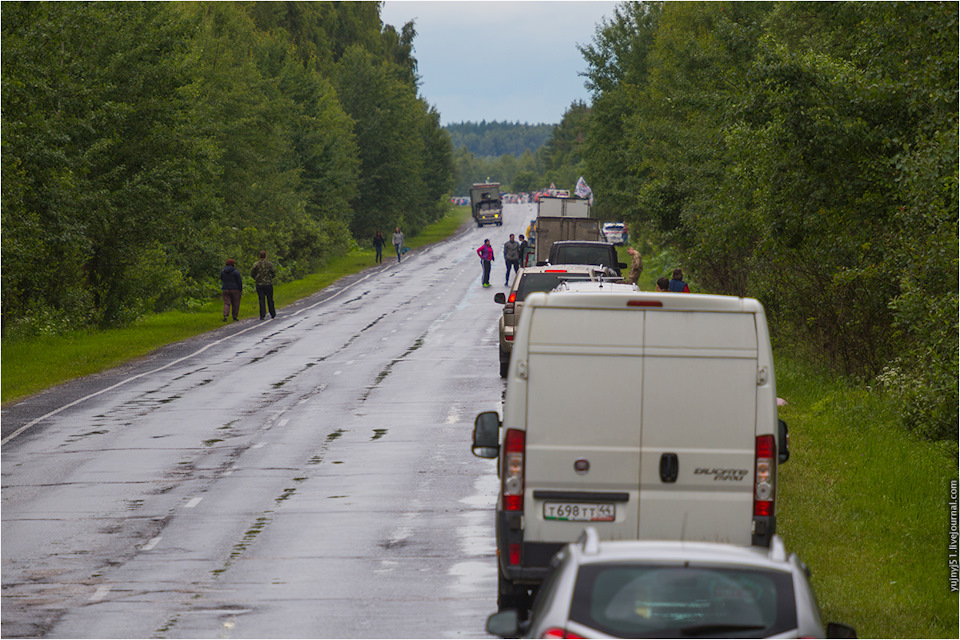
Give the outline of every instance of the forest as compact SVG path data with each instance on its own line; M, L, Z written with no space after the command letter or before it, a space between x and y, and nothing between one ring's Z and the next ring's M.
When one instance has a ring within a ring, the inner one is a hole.
M958 15L956 3L929 2L767 3L739 2L623 2L581 51L588 64L587 79L592 100L575 155L595 195L596 216L628 220L632 228L673 247L681 267L707 292L751 296L762 300L778 341L821 362L828 370L857 378L897 396L904 424L922 437L955 443L958 436L958 66Z
M898 397L903 423L919 436L955 445L958 437L958 161L958 19L956 3L624 2L597 29L592 42L580 46L591 103L573 102L541 147L469 149L464 141L477 130L467 122L453 128L457 147L434 109L419 95L414 24L382 25L378 3L4 3L0 4L2 83L2 335L45 335L79 328L123 326L152 311L192 308L216 293L218 270L228 256L248 266L262 248L277 260L281 280L298 278L365 241L376 228L415 231L443 216L446 195L462 195L477 180L495 179L514 191L573 186L581 174L594 190L596 217L628 221L634 239L665 249L702 292L756 297L764 304L776 341L836 372Z
M479 123L465 122L445 125L444 129L450 134L452 143L455 149L463 147L472 154L482 157L498 157L509 154L515 156L520 156L526 151L533 153L549 141L553 131L553 124L524 124L494 121L490 122L483 121Z
M4 337L54 334L80 328L125 326L146 313L176 308L191 309L219 292L218 274L226 258L234 258L242 271L265 249L279 267L279 281L301 277L372 236L378 227L386 233L398 225L409 235L444 216L453 178L453 148L435 109L418 94L413 22L398 28L382 24L377 2L139 3L54 3L2 2L2 324Z

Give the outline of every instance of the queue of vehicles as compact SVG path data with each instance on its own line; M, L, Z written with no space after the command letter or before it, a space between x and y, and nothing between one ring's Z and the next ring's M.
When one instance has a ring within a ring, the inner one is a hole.
M473 453L497 461L500 486L495 517L498 563L498 612L488 620L488 632L505 637L800 637L856 637L852 628L837 624L822 626L802 562L786 551L776 535L778 466L789 460L787 425L777 417L774 368L764 309L758 301L740 297L641 292L634 284L621 283L615 245L595 238L547 242L537 226L538 266L521 268L508 295L496 294L495 301L505 306L500 321L500 374L507 379L502 420L496 411L480 413L474 425ZM550 219L584 220L560 211ZM545 213L558 211L548 198Z

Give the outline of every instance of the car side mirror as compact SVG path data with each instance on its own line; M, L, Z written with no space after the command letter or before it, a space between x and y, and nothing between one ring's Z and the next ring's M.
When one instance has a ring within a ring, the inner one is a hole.
M520 633L518 612L516 610L508 609L491 615L487 618L486 629L487 633L496 636L504 638L518 638Z
M494 301L499 304L505 304L506 302L506 298L504 293L503 292L499 292L495 294Z
M617 263L619 268L622 269L626 268L628 265L624 262L619 262Z
M778 460L779 464L783 464L788 460L790 455L789 448L789 437L787 425L782 419L778 419Z
M500 421L497 412L493 411L487 411L479 414L475 420L475 425L473 435L473 440L472 451L475 456L483 458L492 459L498 457L500 448L499 443L499 433Z
M826 635L827 638L845 639L855 639L858 637L855 630L852 626L841 623L832 622L827 624Z

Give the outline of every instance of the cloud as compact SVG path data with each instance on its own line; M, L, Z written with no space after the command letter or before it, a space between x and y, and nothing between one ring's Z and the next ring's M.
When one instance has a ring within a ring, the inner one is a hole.
M412 19L417 33L414 43L414 55L418 61L422 96L437 108L444 123L487 120L557 123L573 101L589 99L581 74L587 66L576 46L591 44L599 22L612 16L616 2L473 2L445 1L432 2L388 0L381 11L383 22L399 28Z

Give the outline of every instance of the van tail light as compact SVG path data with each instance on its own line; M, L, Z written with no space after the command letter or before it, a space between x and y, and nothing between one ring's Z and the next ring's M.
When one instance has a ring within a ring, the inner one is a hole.
M774 516L774 506L776 471L777 451L774 435L763 435L756 438L754 512L754 516Z
M548 628L541 636L541 638L548 639L582 639L583 636L578 635L561 628Z
M524 505L524 467L525 431L514 429L508 429L505 436L504 453L504 469L502 475L503 506L506 511L523 511Z

